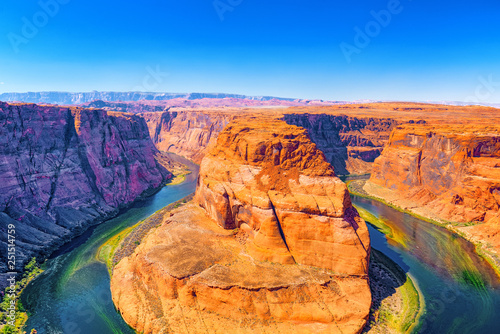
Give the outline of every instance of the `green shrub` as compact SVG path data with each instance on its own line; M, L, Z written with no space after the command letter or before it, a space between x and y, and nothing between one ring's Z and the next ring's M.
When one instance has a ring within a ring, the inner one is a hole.
M15 328L9 325L5 325L0 333L3 334L16 334L17 332Z

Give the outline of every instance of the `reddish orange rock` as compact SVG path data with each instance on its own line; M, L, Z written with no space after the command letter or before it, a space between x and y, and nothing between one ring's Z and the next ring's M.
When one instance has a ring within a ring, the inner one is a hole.
M201 164L199 182L195 199L222 228L248 227L253 240L250 244L250 251L261 260L267 259L283 263L293 262L330 269L340 274L363 275L367 273L370 242L366 225L352 207L349 194L344 183L335 176L333 169L325 160L323 155L310 140L304 129L275 120L260 122L256 120L247 120L230 124L218 137L217 144L206 156Z
M471 240L482 243L486 242L496 254L500 256L500 226L499 222L500 194L500 127L494 121L491 125L485 124L467 125L463 124L447 125L407 125L396 128L391 135L388 145L379 158L375 160L373 172L364 189L371 194L383 198L392 203L421 215L446 222L459 223L474 223L470 226L458 227Z
M162 151L169 151L186 157L198 163L200 162L210 144L214 143L219 133L229 121L230 117L228 114L214 112L192 111L188 112L182 111L166 111L162 112L146 112L138 115L143 117L148 125L150 135L157 148Z
M224 230L211 220L199 206L190 203L178 209L156 230L144 239L133 255L120 261L114 270L111 283L113 301L126 322L139 332L148 333L210 333L359 333L365 325L371 303L371 296L366 276L338 275L328 270L306 266L257 261L247 253L246 248L230 230Z
M231 123L221 132L216 145L202 161L195 201L177 209L164 219L163 224L147 236L132 255L121 260L115 268L111 282L113 301L127 323L141 333L206 333L360 333L366 323L372 301L367 276L370 245L366 224L352 207L346 187L335 175L332 168L310 140L304 129L271 119L264 122L247 119Z
M457 222L480 222L487 221L497 215L500 205L500 126L486 126L446 125L440 126L410 125L397 127L392 134L388 145L384 150L382 156L376 160L370 182L385 187L399 194L402 200L410 200L439 218L445 220Z

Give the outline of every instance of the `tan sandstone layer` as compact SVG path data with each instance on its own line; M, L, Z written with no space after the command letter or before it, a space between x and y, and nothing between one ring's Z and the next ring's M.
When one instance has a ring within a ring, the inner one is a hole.
M206 104L196 104L189 108L171 107L166 109L162 101L148 101L147 105L139 104L139 109L137 102L109 103L106 108L132 111L145 118L153 141L159 150L177 153L199 163L224 127L233 117L241 115L260 117L278 117L290 124L306 128L311 139L326 156L326 160L334 166L337 175L360 174L370 173L374 159L378 157L388 141L391 130L398 124L449 123L472 122L482 124L488 124L499 120L497 109L477 106L456 106L401 102L388 103L344 104L329 106L299 106L286 108L279 106L272 108L247 108L229 103L227 107L212 107Z

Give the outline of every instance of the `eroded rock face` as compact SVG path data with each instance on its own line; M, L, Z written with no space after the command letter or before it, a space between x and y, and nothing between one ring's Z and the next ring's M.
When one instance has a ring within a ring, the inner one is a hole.
M5 228L10 222L16 226L17 251L16 262L19 270L27 259L33 256L44 255L76 234L83 232L90 224L98 222L116 213L118 209L160 186L172 175L155 161L156 149L149 138L147 126L143 119L135 116L119 114L109 115L101 110L93 110L78 108L65 108L27 104L13 104L0 103L0 217L2 233L1 256L6 256ZM2 259L0 269L5 272L7 262Z
M221 132L215 146L202 161L195 200L163 217L163 224L144 239L132 255L121 260L114 269L111 284L113 301L127 323L140 332L204 333L208 330L223 333L359 333L365 325L371 303L367 274L370 245L367 228L351 205L346 186L336 177L332 168L310 140L305 130L276 120L261 122L248 119L231 123Z
M214 143L218 135L229 121L230 117L226 114L210 113L191 111L172 112L166 111L159 113L153 112L140 114L146 121L148 125L151 138L158 149L162 151L169 151L183 156L198 163L200 162L209 146Z
M328 162L332 164L338 175L370 173L374 159L378 157L388 140L391 129L400 122L391 119L381 118L358 118L354 117L303 113L305 114L284 114L283 118L288 124L300 126L307 130L311 139L325 155ZM151 137L157 148L162 151L171 151L189 158L199 163L218 135L231 119L230 114L211 111L167 111L163 112L149 112L140 114L148 124ZM251 111L245 111L250 115Z
M327 161L333 165L337 174L341 175L370 173L373 161L380 155L384 146L388 141L390 132L399 122L395 120L387 118L358 118L349 116L345 116L321 114L309 114L285 114L284 119L287 123L299 126L305 128L312 140L325 155Z
M375 161L373 173L370 179L371 183L392 191L403 200L409 200L418 206L421 210L425 210L441 219L454 222L486 222L498 215L500 204L500 128L495 125L474 126L458 125L441 126L407 125L395 129L387 146L380 157ZM376 191L376 187L368 185L371 191Z
M304 129L279 121L257 122L256 120L230 124L218 137L217 144L202 161L195 199L222 228L234 228L243 226L253 238L253 254L263 260L270 260L285 263L297 263L327 268L339 273L353 275L362 275L367 273L368 264L369 238L365 223L357 215L351 204L349 194L344 183L335 176L332 166L324 160L324 156L310 140Z

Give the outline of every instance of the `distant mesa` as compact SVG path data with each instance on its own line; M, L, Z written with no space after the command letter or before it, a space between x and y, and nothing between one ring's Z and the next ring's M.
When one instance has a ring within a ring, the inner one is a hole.
M63 105L75 105L87 103L97 100L110 102L127 101L131 102L136 101L167 101L172 100L185 101L202 100L223 100L232 99L234 104L242 105L246 104L259 106L268 105L283 105L287 106L300 105L327 105L341 103L336 101L306 100L268 96L249 96L237 94L213 93L168 93L146 92L107 92L103 91L81 92L76 93L66 92L49 91L47 92L5 93L0 94L0 101L13 102L45 103ZM220 101L218 104L224 104ZM190 104L186 101L185 104Z

